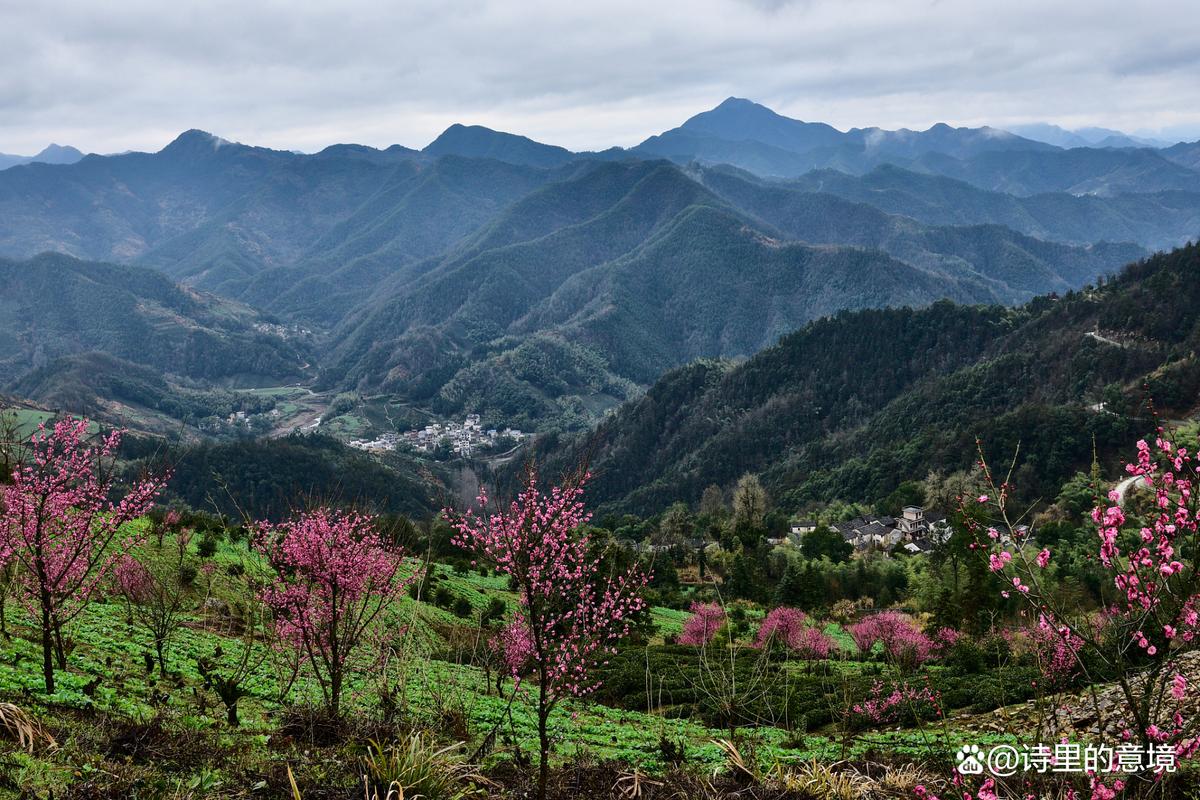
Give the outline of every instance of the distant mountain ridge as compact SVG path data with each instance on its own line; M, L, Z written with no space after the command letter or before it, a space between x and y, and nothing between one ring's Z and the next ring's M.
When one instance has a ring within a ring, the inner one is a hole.
M677 128L649 138L632 151L684 162L693 160L708 164L728 164L765 177L795 177L815 169L834 169L857 175L889 162L916 171L951 176L985 189L1025 195L1047 192L1108 195L1129 192L1196 189L1198 174L1151 149L1118 150L1087 147L1068 150L995 128L953 128L941 122L924 131L865 128L841 132L825 124L794 121L748 100L731 97L715 108L693 117Z
M730 97L713 109L699 114L686 121L678 128L647 140L656 142L654 149L661 150L663 140L669 141L677 131L735 141L755 141L795 153L801 153L837 148L858 148L872 153L911 157L934 152L960 157L996 150L1050 150L1052 146L994 128L954 128L944 123L938 123L924 131L857 128L842 132L824 123L803 122L780 115L764 106L742 98ZM645 141L639 148L647 147Z
M0 170L31 163L60 164L70 164L75 163L83 158L84 154L76 148L69 146L63 146L52 143L34 156L23 156L0 153Z
M0 172L0 257L33 258L46 251L156 270L175 290L217 294L244 320L251 314L313 332L305 357L323 390L393 394L414 406L446 414L485 410L524 427L578 428L635 396L667 370L698 358L749 356L809 322L848 309L927 306L943 298L966 304L1018 304L1045 293L1065 294L1159 248L1179 245L1200 233L1200 192L1191 149L1062 149L994 129L936 125L925 131L837 130L828 125L790 119L749 101L733 98L634 148L582 153L477 126L453 125L424 149L338 144L309 155L242 144L199 130L187 130L158 152L86 157L72 165L28 164ZM69 347L40 361L17 347L11 378L66 357L71 378L120 370ZM155 368L115 342L98 348L112 358ZM227 380L241 368L191 378L198 381ZM133 321L142 320L138 301L120 301Z
M527 166L544 167L560 166L577 157L565 148L540 143L526 137L492 130L481 126L466 126L455 123L421 151L434 156L450 154L475 158L489 158Z
M1073 130L1068 130L1050 123L1032 123L1020 125L1010 125L1005 128L1018 135L1064 148L1083 147L1140 147L1163 148L1170 146L1170 142L1134 136L1115 130L1096 127L1086 127Z

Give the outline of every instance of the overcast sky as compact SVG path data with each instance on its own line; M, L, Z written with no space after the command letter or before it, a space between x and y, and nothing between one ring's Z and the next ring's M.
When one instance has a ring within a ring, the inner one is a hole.
M452 122L477 123L577 149L633 144L733 95L754 99L790 116L837 125L927 128L933 122L1001 125L1047 120L1069 127L1098 125L1171 138L1200 138L1200 33L1194 0L1002 0L911 2L907 0L612 0L608 1L440 0L413 2L209 0L205 2L0 0L0 152L33 153L52 140L96 152L159 149L182 130L195 127L246 143L309 151L337 142L421 147Z

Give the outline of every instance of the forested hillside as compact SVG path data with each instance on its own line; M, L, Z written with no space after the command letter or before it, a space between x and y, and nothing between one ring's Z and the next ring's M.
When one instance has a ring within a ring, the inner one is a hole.
M816 170L779 186L829 194L851 201L868 204L886 212L909 217L929 225L1000 225L1039 239L1071 243L1107 241L1131 241L1153 249L1169 249L1183 244L1200 233L1200 181L1191 190L1117 194L1109 197L1061 192L1020 196L985 190L955 179L916 172L893 165L882 165L859 177L830 169Z
M206 381L242 378L298 379L304 376L308 347L302 336L292 336L277 320L237 303L176 285L160 273L151 269L81 261L62 255L47 254L27 261L0 260L0 382L8 383L32 370L44 368L59 357L95 350L164 372Z
M666 369L699 357L750 355L808 321L847 308L926 305L941 297L967 303L1008 303L1049 291L1067 291L1115 268L1143 252L1130 244L1081 248L1037 241L997 226L935 228L833 197L764 185L721 173L689 172L662 162L626 162L582 166L578 176L548 185L519 202L437 264L407 283L391 282L361 311L350 315L334 333L323 383L435 399L440 409L490 411L528 424L549 418L578 418L629 396L628 384L648 384ZM526 365L532 347L563 368L560 380L541 381Z
M797 507L817 500L882 498L906 479L921 479L929 469L955 470L969 466L977 436L996 457L1008 457L1021 445L1021 484L1030 492L1052 492L1091 455L1093 438L1103 459L1150 425L1142 405L1149 396L1164 415L1192 412L1200 389L1200 369L1194 356L1200 340L1200 246L1190 246L1131 265L1116 279L1096 288L1038 299L1019 309L963 308L941 303L924 310L846 312L810 325L740 365L706 362L674 371L586 436L545 441L542 451L551 472L588 457L597 476L594 488L608 508L651 513L677 500L694 503L708 484L728 486L745 472L761 473L770 491L785 506Z
M323 505L354 507L373 514L404 514L416 519L426 518L448 500L441 473L408 457L396 456L385 463L347 448L333 438L316 435L299 435L270 440L233 442L165 449L151 442L130 445L131 471L166 464L173 470L168 500L181 501L193 508L221 515L239 525L243 518L281 520L296 512Z
M717 194L791 238L802 241L838 243L882 250L897 259L954 279L968 275L991 286L998 301L1013 304L1036 294L1073 289L1145 254L1140 248L1127 244L1100 243L1080 248L1036 239L998 224L926 226L909 217L886 213L865 202L850 202L825 192L800 190L792 184L779 184L753 180L719 169L703 172L701 180Z

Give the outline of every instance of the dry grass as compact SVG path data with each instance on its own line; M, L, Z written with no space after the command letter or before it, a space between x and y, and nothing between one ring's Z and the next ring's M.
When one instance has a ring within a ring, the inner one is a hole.
M17 705L10 703L0 703L0 730L6 738L16 741L19 747L32 753L37 745L44 745L49 748L57 748L57 742L39 721Z
M613 787L613 793L625 800L640 800L647 792L663 785L662 781L651 779L636 769L619 776Z
M875 788L875 783L865 776L852 769L840 769L841 763L825 764L814 760L795 768L785 768L781 765L776 767L771 776L772 783L785 791L802 793L818 800L858 800L871 796Z
M726 764L735 776L752 784L756 784L761 782L760 776L752 764L747 761L734 742L726 739L715 739L713 741L725 756Z
M880 792L887 797L905 798L914 797L915 786L922 785L928 788L938 788L945 783L944 779L928 772L913 764L887 766L877 781Z

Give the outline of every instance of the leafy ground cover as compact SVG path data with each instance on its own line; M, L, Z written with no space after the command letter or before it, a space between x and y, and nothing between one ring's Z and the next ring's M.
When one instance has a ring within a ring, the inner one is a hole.
M246 681L238 729L227 726L219 700L206 687L200 665L203 659L236 659L243 645L236 620L247 602L248 583L265 568L260 557L242 541L221 540L207 559L197 556L195 540L185 547L184 563L199 564L189 584L180 588L186 595L184 622L167 647L167 674L160 674L149 659L154 647L146 632L130 622L129 607L114 593L91 605L69 631L69 670L62 672L56 692L48 697L40 691L40 650L19 609L8 608L11 639L4 642L0 665L0 696L16 700L46 721L62 748L32 754L13 750L0 757L9 777L0 783L0 797L19 797L24 786L59 795L75 784L126 772L140 759L154 762L135 771L146 785L212 785L234 794L255 786L283 788L277 779L288 764L313 781L334 762L355 763L366 737L352 737L332 748L304 751L303 736L288 732L287 722L315 704L319 694L309 675L301 675L291 693L281 698L279 669L265 645L254 643L256 666ZM537 746L536 718L525 696L496 692L493 675L477 664L476 645L448 646L449 633L471 627L470 620L423 598L404 597L383 625L404 630L409 653L400 672L383 674L364 661L355 669L349 690L351 719L379 720L378 692L387 683L400 694L392 720L445 732L478 748L494 732L494 742L480 758L489 769L522 760ZM659 773L680 761L706 769L721 768L728 756L715 741L727 733L685 716L621 706L619 696L610 704L567 701L550 719L556 764L612 760L649 773ZM862 757L882 751L924 759L944 759L945 744L928 732L912 729L880 731L845 742L832 732L807 732L761 724L745 731L753 757L765 764ZM504 577L434 564L432 586L468 603L473 616L497 599L512 605L517 600ZM122 756L111 740L143 728L164 754L184 740L205 743L194 757ZM653 639L621 654L629 662L672 649L660 643L680 630L687 612L655 607ZM160 546L152 540L143 549L165 564L174 566L180 555L178 538L169 533ZM782 671L803 676L806 664L791 661ZM857 675L865 665L849 662L839 668ZM425 565L410 559L406 567L415 572Z

